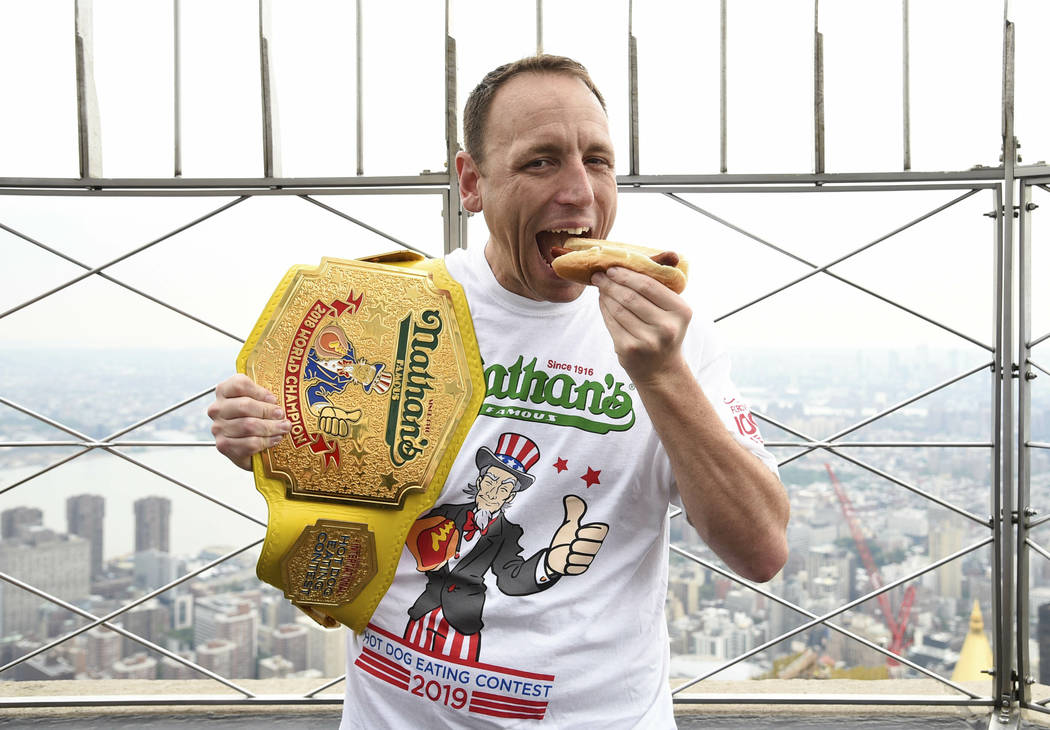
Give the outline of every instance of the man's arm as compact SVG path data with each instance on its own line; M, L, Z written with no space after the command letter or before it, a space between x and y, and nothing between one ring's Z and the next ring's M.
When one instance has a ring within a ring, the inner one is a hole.
M632 380L669 457L688 519L707 544L740 576L759 582L769 580L782 568L788 556L786 537L789 503L785 489L777 478L760 460L735 441L704 394L680 350L691 315L688 305L678 296L650 278L622 268L614 268L593 278L600 291L600 307L620 362Z

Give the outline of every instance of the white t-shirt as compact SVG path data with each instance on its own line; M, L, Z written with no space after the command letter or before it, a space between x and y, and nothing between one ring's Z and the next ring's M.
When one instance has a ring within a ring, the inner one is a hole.
M419 571L416 557L405 548L394 581L362 635L349 637L347 689L341 728L460 728L464 727L611 728L674 728L668 677L668 641L664 613L668 566L669 505L678 501L670 464L639 397L618 362L597 306L597 289L590 287L572 303L555 304L524 299L499 287L479 247L447 256L447 268L466 291L485 368L488 394L434 508L419 519L429 519L426 540L460 539L458 554L439 570ZM735 438L775 471L775 460L765 449L749 412L729 380L729 362L709 323L693 321L682 347L705 393ZM580 575L550 575L544 558L569 509L578 515L581 524L605 523L609 531L588 570ZM465 515L476 499L466 490L490 463L524 476L525 487L483 524L467 530ZM427 629L453 628L429 644Z

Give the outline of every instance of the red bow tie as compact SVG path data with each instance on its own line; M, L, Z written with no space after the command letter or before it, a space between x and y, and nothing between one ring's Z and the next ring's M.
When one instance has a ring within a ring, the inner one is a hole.
M463 530L463 538L468 541L472 540L476 532L480 531L484 535L487 530L487 524L484 528L480 528L475 521L474 511L471 510L467 512Z

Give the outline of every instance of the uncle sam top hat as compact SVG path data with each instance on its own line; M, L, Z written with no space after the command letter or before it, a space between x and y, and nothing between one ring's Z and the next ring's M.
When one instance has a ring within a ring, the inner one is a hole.
M479 471L489 466L495 466L513 472L519 480L520 490L524 490L533 484L535 476L528 474L528 470L540 459L540 453L538 447L532 440L522 435L514 433L504 433L499 437L495 453L483 446L476 452L475 462Z

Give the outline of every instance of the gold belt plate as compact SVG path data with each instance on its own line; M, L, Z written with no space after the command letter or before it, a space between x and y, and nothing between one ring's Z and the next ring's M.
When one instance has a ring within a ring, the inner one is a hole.
M258 569L260 577L285 591L285 595L316 619L320 611L360 631L391 581L411 521L435 502L461 443L480 407L484 386L480 358L464 294L439 261L426 261L401 254L383 263L323 258L319 266L294 266L280 283L238 359L238 370L276 395L292 426L291 434L253 459L256 483L270 507L267 535Z

